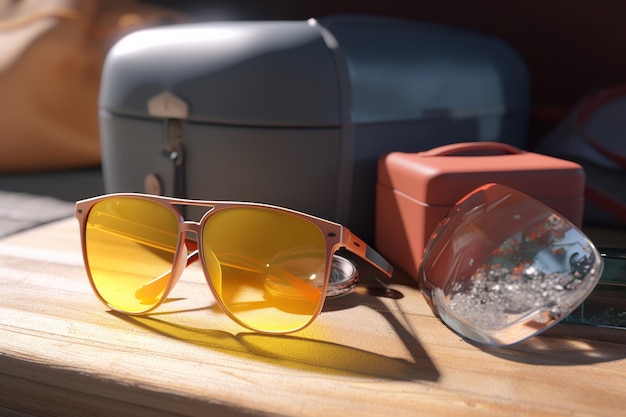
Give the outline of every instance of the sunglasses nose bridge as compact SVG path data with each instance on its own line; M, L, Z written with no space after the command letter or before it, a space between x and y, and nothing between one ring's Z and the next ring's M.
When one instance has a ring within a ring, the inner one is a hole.
M170 291L176 283L177 283L185 268L197 258L196 254L197 246L197 238L200 227L199 223L191 221L185 221L180 224L179 233L178 251L173 261L173 264L171 272L171 283L169 286ZM191 234L193 238L187 236Z
M180 224L179 231L179 237L180 241L179 243L183 248L187 250L187 262L186 267L198 260L199 238L201 235L201 230L202 226L199 222L191 221L185 221Z
M182 222L181 221L179 232L181 236L183 241L185 241L189 235L193 236L196 240L200 236L201 226L199 222L187 220Z

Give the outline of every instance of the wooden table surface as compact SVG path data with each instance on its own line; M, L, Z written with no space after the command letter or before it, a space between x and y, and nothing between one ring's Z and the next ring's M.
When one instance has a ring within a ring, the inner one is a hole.
M0 416L205 416L209 415L380 416L617 416L626 414L626 331L560 323L540 336L506 349L474 345L460 338L435 317L412 281L397 272L390 285L402 298L381 298L366 294L365 287L374 281L366 275L357 293L327 302L324 312L309 329L287 336L269 336L252 333L237 326L215 307L201 271L193 266L186 272L166 304L150 316L132 317L112 313L93 296L82 265L77 223L71 218L0 239Z

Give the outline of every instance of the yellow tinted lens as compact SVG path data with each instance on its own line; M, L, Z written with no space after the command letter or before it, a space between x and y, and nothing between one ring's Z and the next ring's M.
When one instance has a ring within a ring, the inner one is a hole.
M88 215L85 234L85 241L88 266L95 289L108 304L115 309L131 313L139 313L151 308L161 300L168 282L176 247L178 230L178 220L173 212L155 202L131 197L118 197L100 201L93 206Z
M223 210L211 216L204 226L202 239L204 259L208 275L218 295L229 312L243 324L253 329L268 332L287 332L297 330L311 322L323 300L323 286L327 268L325 239L320 229L306 220L290 214L269 209L244 207Z

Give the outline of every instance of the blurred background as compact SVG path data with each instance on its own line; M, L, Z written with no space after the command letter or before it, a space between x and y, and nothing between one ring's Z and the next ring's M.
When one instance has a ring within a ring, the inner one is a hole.
M526 61L531 75L533 114L529 140L537 140L570 111L577 101L591 90L623 83L626 79L626 26L622 23L626 10L626 3L619 0L604 0L596 2L581 0L507 0L464 0L408 1L392 0L367 2L354 0L330 0L298 1L280 0L259 2L251 0L213 1L184 1L151 0L153 4L175 8L202 20L303 19L339 13L361 13L421 20L452 25L499 37L505 40L519 52Z
M399 1L313 0L296 1L282 0L262 1L246 0L182 1L162 0L0 0L0 146L0 191L33 193L53 196L67 201L102 192L97 139L97 100L100 69L108 48L124 34L142 27L182 21L267 20L300 20L337 14L365 14L418 20L446 24L502 38L518 51L527 64L531 80L531 107L528 141L530 147L540 142L571 112L579 101L592 91L625 83L626 65L626 27L623 23L626 3L620 0L587 1L583 0L475 0ZM68 139L54 142L40 132L63 131L59 136ZM614 182L624 178L621 174L607 179ZM76 16L65 11L77 10Z

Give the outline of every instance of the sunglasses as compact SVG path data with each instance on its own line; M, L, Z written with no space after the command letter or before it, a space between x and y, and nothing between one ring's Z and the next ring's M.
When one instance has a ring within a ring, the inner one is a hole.
M75 215L79 222L84 263L94 292L112 310L130 314L143 314L154 310L164 302L186 267L200 259L208 284L218 305L236 322L251 330L269 333L289 333L305 328L320 314L326 297L342 295L350 291L356 283L333 285L333 276L346 259L335 254L341 248L360 256L389 278L392 274L392 266L380 255L342 225L292 210L264 204L236 202L199 201L138 194L110 194L76 202ZM186 220L184 214L191 206L203 212L199 221Z
M500 346L515 344L542 332L569 315L584 301L598 283L603 271L603 259L591 241L578 229L567 220L542 203L518 191L499 184L488 184L478 188L459 201L436 229L426 246L418 277L420 288L436 314L451 328L470 340L485 344Z

